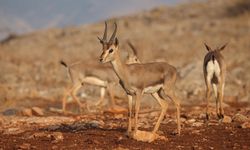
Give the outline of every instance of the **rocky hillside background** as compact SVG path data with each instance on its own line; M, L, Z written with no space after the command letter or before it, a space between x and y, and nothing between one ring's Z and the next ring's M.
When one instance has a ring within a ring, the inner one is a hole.
M205 42L213 48L229 43L223 52L228 68L225 90L225 102L242 101L249 102L250 82L250 52L250 1L242 0L212 0L205 2L197 2L184 4L172 7L164 6L130 16L108 19L109 27L109 34L112 30L112 24L115 20L118 24L118 31L117 35L120 41L120 46L124 60L129 48L126 42L129 38L138 50L138 56L142 62L147 62L157 60L165 60L178 68L179 74L177 85L178 92L184 104L191 104L191 102L204 102L204 97L205 87L202 69L203 58L206 53L206 50L203 44ZM57 28L37 31L29 34L21 35L11 35L0 42L0 110L17 105L28 99L61 100L64 89L70 82L64 68L58 63L62 59L69 63L81 60L85 62L98 63L98 59L101 52L101 46L96 37L103 35L104 22L102 21L94 24L75 27L70 27L61 29ZM91 92L98 93L94 91L88 90Z

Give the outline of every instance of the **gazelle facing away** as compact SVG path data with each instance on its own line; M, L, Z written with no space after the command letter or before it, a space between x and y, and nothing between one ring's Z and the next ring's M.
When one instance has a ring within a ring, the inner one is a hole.
M102 104L105 96L106 90L108 91L110 98L110 102L111 108L114 108L115 104L114 96L113 91L113 87L118 80L112 68L108 66L104 66L100 64L92 64L86 65L85 63L81 62L77 62L69 65L67 64L63 61L59 62L65 67L67 68L67 72L70 78L72 83L71 87L67 90L65 92L62 102L62 106L63 112L66 112L67 96L72 96L72 98L76 101L79 106L80 110L85 109L89 110L88 106L87 105L83 105L77 97L77 93L84 84L88 84L93 85L100 87L100 98L98 102L95 104L98 106ZM128 50L127 64L137 63L141 63L140 62L136 55ZM87 68L85 67L88 66Z
M168 105L167 101L163 97L162 92L164 92L167 97L174 101L177 111L177 115L178 133L180 133L180 103L178 99L175 94L174 87L176 79L176 68L164 62L156 62L140 64L125 64L121 61L120 56L120 51L118 47L118 40L116 37L117 26L115 22L115 27L114 31L109 41L106 40L107 32L107 28L105 24L104 36L103 39L99 38L100 42L102 45L102 53L100 57L100 62L105 63L110 62L112 66L114 71L119 79L120 84L127 94L129 98L129 111L128 128L127 132L129 136L135 139L143 141L151 142L159 136L156 133L158 130L161 122L166 112ZM151 94L157 101L161 107L161 113L156 123L152 132L145 137L139 137L141 132L137 130L137 122L140 105L141 96L145 93ZM133 96L136 96L135 106L133 106Z
M224 59L220 52L226 47L226 44L219 48L212 50L206 43L205 46L208 51L208 52L205 56L204 60L203 69L206 86L206 98L207 102L206 111L206 116L208 120L209 118L209 104L211 93L211 86L213 86L214 94L215 92L216 102L216 112L219 119L223 119L224 117L224 112L222 104L223 100L224 90L225 79L226 69L226 65L224 61Z

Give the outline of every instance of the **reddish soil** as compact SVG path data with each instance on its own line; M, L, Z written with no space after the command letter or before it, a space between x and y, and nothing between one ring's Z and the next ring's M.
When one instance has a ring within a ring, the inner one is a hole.
M48 125L41 125L38 123L29 123L18 121L12 121L23 131L20 133L16 132L9 134L3 131L0 135L0 148L5 149L44 149L45 145L47 149L128 149L250 149L250 144L249 140L250 136L250 128L242 128L242 122L235 121L228 123L219 123L215 116L212 116L212 118L209 122L205 123L202 117L203 111L202 106L188 107L187 105L182 111L182 128L181 135L174 134L176 127L174 116L174 109L170 108L170 114L167 114L160 128L159 134L167 137L167 140L157 140L151 143L139 142L129 138L125 135L127 123L126 114L120 114L104 113L80 115L66 115L55 114L46 117L65 117L73 119L73 122L67 122ZM151 123L157 118L157 114L153 111L150 113L144 113L140 114L140 122L150 122L150 127L146 128L140 127L140 130L145 130L149 131L153 128ZM237 113L249 115L250 111L248 108L233 108L231 107L226 109L226 113L230 116ZM193 125L198 122L202 125ZM41 119L45 117L37 117ZM60 136L64 137L60 140ZM184 109L189 108L188 110Z

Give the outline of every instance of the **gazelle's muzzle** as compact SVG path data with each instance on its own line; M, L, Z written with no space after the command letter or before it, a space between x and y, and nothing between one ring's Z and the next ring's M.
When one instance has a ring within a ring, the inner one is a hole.
M103 52L100 57L99 60L101 63L104 63L105 58L104 60L104 54L106 53Z
M103 63L103 57L102 59L100 56L99 61Z

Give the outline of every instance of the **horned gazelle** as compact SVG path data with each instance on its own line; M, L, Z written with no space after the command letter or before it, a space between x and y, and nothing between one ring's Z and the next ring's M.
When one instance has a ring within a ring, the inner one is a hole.
M77 62L69 65L67 64L63 61L59 62L67 68L67 72L71 80L72 84L70 88L66 90L62 101L62 106L63 112L66 112L67 96L69 95L76 101L79 106L80 110L85 109L89 110L88 106L82 104L76 95L79 90L84 84L88 84L93 85L100 87L100 98L96 104L98 106L103 104L103 101L105 96L106 90L108 91L110 98L111 109L112 108L114 108L115 104L114 96L113 91L113 86L116 84L117 78L112 68L108 66L104 66L100 64L90 65L92 64L86 65L85 63L81 62ZM128 51L127 64L140 63L139 59L137 57L135 52ZM88 68L85 67L88 66Z
M208 52L205 56L204 60L203 69L206 86L206 98L207 102L206 111L206 116L208 120L209 118L209 102L211 94L211 87L212 85L215 94L216 100L216 112L219 119L223 119L224 117L224 112L222 104L223 100L224 91L225 79L226 69L226 65L224 61L224 59L220 52L226 47L226 44L219 48L213 50L206 44L204 44Z
M159 136L156 133L158 130L161 122L167 110L168 104L161 94L161 91L165 93L174 103L176 107L177 111L177 121L178 127L177 131L180 135L180 103L179 99L175 95L174 87L176 79L176 68L164 62L156 62L139 64L125 64L121 61L120 56L120 51L118 47L118 40L116 36L117 27L116 23L114 24L115 28L114 31L109 41L107 41L107 28L105 24L105 27L103 39L99 38L100 42L102 45L102 53L100 57L100 62L105 63L110 62L112 66L114 71L119 79L119 82L127 94L129 98L128 100L129 110L128 128L127 132L129 136L135 139L143 141L151 142ZM152 132L145 138L144 137L140 138L137 135L137 121L140 104L141 96L145 93L151 94L157 101L161 107L161 113L156 123ZM135 106L133 106L133 96L136 96Z

